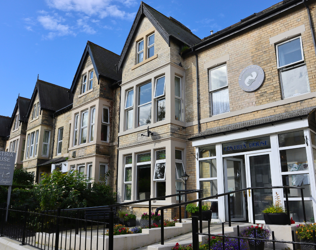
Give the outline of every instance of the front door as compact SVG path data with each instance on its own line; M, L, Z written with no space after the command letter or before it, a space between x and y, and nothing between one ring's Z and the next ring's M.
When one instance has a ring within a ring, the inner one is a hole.
M246 155L246 163L247 187L272 187L271 181L270 160L270 153L265 153L263 154L258 154ZM256 224L257 223L263 222L263 216L262 211L267 207L273 203L272 190L270 189L258 189L253 191L254 199L254 206L252 206L252 193L248 191L248 201L249 221L253 223L253 212L255 215Z
M244 156L236 158L224 158L224 168L225 188L225 192L228 192L240 190L246 187L245 172ZM244 192L238 192L231 195L229 202L227 196L225 199L226 207L227 209L228 207L227 203L230 202L230 206L231 210L230 212L232 221L247 221L246 210L246 201ZM228 222L228 215L229 211L226 209L226 219Z

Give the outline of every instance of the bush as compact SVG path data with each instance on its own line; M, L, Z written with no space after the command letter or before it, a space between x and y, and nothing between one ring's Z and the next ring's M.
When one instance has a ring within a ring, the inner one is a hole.
M104 183L105 182L102 182L98 183L94 183L91 189L86 188L85 192L86 191L84 195L86 198L88 207L95 206L100 206L114 204L116 201L116 193L114 193L112 188Z
M15 169L14 171L13 182L13 186L17 186L21 187L22 186L26 186L28 187L33 186L34 180L34 175L32 173L25 171L27 170L21 169Z

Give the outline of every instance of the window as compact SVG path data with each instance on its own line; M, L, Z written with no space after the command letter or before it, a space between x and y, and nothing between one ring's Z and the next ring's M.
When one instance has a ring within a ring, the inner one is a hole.
M32 120L38 118L39 114L40 106L39 102L33 105L32 117Z
M63 127L62 127L58 129L58 133L57 144L57 155L61 154L62 150L62 146L63 134Z
M19 160L23 161L24 160L25 146L25 140L23 140L22 144L21 155L21 159Z
M20 115L16 115L14 119L13 126L13 131L17 129L18 129L19 125L19 120L18 116Z
M42 156L46 156L47 158L49 151L50 135L50 131L44 131L43 144L42 152Z
M92 89L93 85L93 71L90 71L89 74L89 90Z
M88 164L87 167L87 177L88 181L92 182L93 177L92 174L92 164Z
M80 165L79 164L78 169L79 174L84 175L85 173L85 165Z
M131 200L132 186L132 157L130 154L129 156L125 156L124 173L124 199L127 200Z
M95 120L95 108L93 108L91 109L90 118L90 134L89 138L90 142L94 140Z
M107 173L108 175L108 165L106 164L100 164L99 180L101 182L105 182L105 184L108 184Z
M25 157L27 160L29 151L30 139L30 134L28 134L27 139L27 144Z
M165 119L165 77L163 76L164 77L157 78L155 84L155 94L154 94L156 102L156 115L157 115L156 119L157 121L161 121Z
M152 123L151 122L151 111L152 91L152 87L151 82L149 82L139 87L138 109L138 126L141 126Z
M82 81L81 94L85 93L86 92L87 84L87 75L86 74L82 76Z
M156 197L166 196L166 186L165 181L166 177L165 176L166 156L166 151L164 150L158 150L160 151L156 151L156 160L155 164L154 175L153 179L156 183ZM162 198L160 199L164 200L164 198Z
M176 190L183 190L185 189L184 182L182 178L185 172L183 161L183 151L179 150L175 150L175 168L176 166L175 182ZM182 195L181 200L183 200L184 199ZM178 196L177 199L178 200L179 200Z
M35 139L35 143L34 156L38 155L37 154L38 145L39 135L39 130L37 130L36 133Z
M126 94L125 109L125 117L126 121L125 124L126 130L134 128L133 127L133 108L134 94L134 90L132 89L130 90L128 90Z
M137 199L139 200L148 199L150 198L151 182L151 154L149 153L145 153L141 154L138 154L137 157Z
M154 56L154 46L155 38L155 34L151 34L153 35L148 36L147 45L147 53L149 59L151 57Z
M80 137L80 144L86 143L87 141L87 134L88 118L88 111L83 111L85 112L82 112L81 116L81 120Z
M138 42L137 45L137 63L139 63L143 61L144 57L144 40L142 40Z
M175 77L175 120L182 121L183 121L182 112L182 87L181 78L176 76Z
M223 65L216 68L212 69L209 70L209 85L210 97L211 115L215 115L228 112L230 111L229 102L228 82L227 77L227 69L226 65Z
M109 118L109 109L107 107L103 107L102 119L101 132L101 141L108 142L109 140L109 123L110 125Z
M78 141L78 126L79 118L79 114L77 114L75 115L74 124L74 133L73 144L74 146L77 145Z
M29 156L32 157L33 157L34 143L34 137L35 133L33 132L32 131L31 136L30 151L30 152Z
M306 64L304 62L304 58L301 37L297 37L276 46L277 56L277 63L280 73L280 78L282 94L282 98L287 98L292 97L310 92L310 88Z

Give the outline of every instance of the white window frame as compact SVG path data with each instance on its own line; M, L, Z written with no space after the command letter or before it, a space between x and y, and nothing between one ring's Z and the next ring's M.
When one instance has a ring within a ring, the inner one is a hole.
M124 184L124 200L126 200L125 197L126 197L125 193L126 187L126 185L131 185L131 199L132 201L133 187L132 181L133 179L133 166L132 162L131 164L126 164L126 158L128 157L132 157L132 155L128 155L124 156L124 174L123 178ZM131 168L132 170L132 180L130 181L126 181L126 168Z
M95 135L95 120L96 108L94 107L93 106L90 110L90 122L89 137L89 142L90 142L94 141ZM91 134L92 132L93 130L93 134Z
M134 124L134 88L126 90L125 103L125 128L126 130L131 129L135 126L133 126ZM129 111L130 111L133 110L133 120L132 127L130 128L128 128L128 115L127 115ZM127 107L127 102L128 96L130 92L133 92L132 105Z
M154 92L155 109L156 113L155 111L155 121L158 122L158 102L162 100L165 100L165 103L166 104L165 88L166 84L165 83L166 79L164 74L163 76L158 77L155 79ZM158 80L160 79L163 78L165 79L164 82L163 94L162 94L158 96L156 96L157 86ZM159 121L162 121L166 119L166 110L165 111L165 118ZM166 109L166 105L165 106L165 110Z
M140 63L144 61L145 59L145 55L144 51L145 43L144 39L141 39L141 40L137 42L136 46L137 56L137 63ZM139 45L142 41L143 43L143 49L140 51L138 51ZM143 53L143 60L141 61L139 61L139 54L140 54Z
M19 117L18 119L19 115L17 114L15 117L13 125L13 131L17 130L19 126L18 127L18 123L19 121L18 122Z
M28 134L27 137L27 142L26 146L25 159L28 159L29 158L28 154L29 154L30 138L30 134Z
M80 125L80 133L78 145L82 144L86 144L87 143L89 138L88 131L89 119L89 115L88 117L89 113L88 110L83 111L81 112ZM86 142L83 143L81 142L82 134L83 129L87 129L87 135ZM82 126L83 118L85 113L87 113L87 124L86 126Z
M102 109L102 119L101 123L102 122L101 126L105 125L106 127L107 125L107 140L105 141L102 140L102 137L101 140L103 142L109 142L110 126L110 112L109 107L104 106ZM108 119L107 123L105 120L104 122L104 115L103 117L104 111L104 109L106 109L108 113Z
M94 72L95 71L91 70L88 72L89 80L89 86L88 84L89 89L88 90L94 89L93 88L93 78ZM92 74L92 79L91 76L91 72Z
M87 74L83 74L82 77L81 93L82 94L86 92L87 92L87 81L88 77Z
M152 87L152 83L153 82L149 81L145 83L140 85L137 87L138 91L137 109L137 127L145 126L149 124L139 125L139 108L143 107L141 106L147 106L145 105L151 104L151 109L152 111L152 97L151 100L148 102L140 105L139 103L140 101L140 88L145 85L149 83L151 84L151 89ZM152 117L153 115L151 111L151 122L150 125L152 122Z
M229 110L226 112L215 114L214 115L213 108L213 93L227 89L228 91L228 84L229 80L228 79L227 68L227 64L225 63L226 64L222 64L213 68L208 69L209 87L209 96L210 106L210 114L211 116L225 114L230 112L230 101L228 98L229 104ZM226 85L215 89L211 89L211 72L220 68L222 67L225 66L226 68L226 77L227 81ZM229 95L229 90L228 93Z
M38 143L39 137L39 130L37 130L35 136L35 143L34 152L34 156L37 156Z
M92 170L93 166L93 164L92 163L88 163L87 166L87 172L86 176L87 174L87 179L89 183L92 183L93 182L92 175L93 175L92 172L93 168ZM91 177L90 174L90 170L91 172Z
M293 38L285 41L276 45L277 62L277 68L279 69L290 66L296 64L300 63L305 61L304 56L302 43L302 39L301 36L299 36L294 38ZM298 39L299 38L300 40L300 44L302 60L297 61L286 65L280 66L279 65L279 52L278 47L291 41Z
M38 101L37 105L36 116L36 118L39 117L39 112L40 106Z
M85 169L85 164L80 164L76 167L78 168L78 173L80 173L80 169L83 168L84 169L83 174L85 175L86 174Z
M166 178L166 157L165 159L157 160L157 153L160 151L165 151L165 155L166 154L166 150L164 149L159 149L161 150L156 150L155 153L155 164L153 174L153 181L158 182L165 182ZM164 174L164 178L160 179L155 179L155 175L157 164L161 164L159 163L164 163L165 165Z
M154 43L151 45L149 45L149 39L151 36L155 36L155 33L153 33L148 36L147 37L147 58L151 58L149 56L149 50L150 48L155 46L155 40L154 38Z
M184 154L183 150L177 149L174 150L176 151L180 151L181 153L181 159L182 157L181 161L180 159L175 159L175 164L177 163L181 164L183 169L183 173L185 173L185 168L183 163L183 155L184 157L183 153ZM179 178L177 170L177 166L175 166L176 170L176 181L177 181L181 180L184 184L184 182L181 176Z
M33 106L32 115L32 119L33 121L36 117L36 108L37 104L35 104Z
M102 163L100 163L99 166L99 182L103 181L105 181L101 179L101 166L104 166L104 178L105 176L108 171L108 164ZM105 182L106 186L108 184L108 180L106 177Z
M34 142L35 138L35 132L32 132L31 135L30 150L30 158L33 157L34 153L34 144L35 140Z
M58 128L57 141L57 150L56 148L57 155L60 155L62 152L62 143L63 139L62 137L64 136L61 136L61 131L63 131L63 127L59 127L61 128ZM58 151L59 147L59 143L60 145L61 143L60 152Z
M43 158L44 157L48 157L49 156L49 152L50 140L51 131L47 130L44 130L43 137L42 153ZM45 136L45 132L48 132L48 142L44 142ZM47 145L47 154L43 154L44 145Z
M175 78L178 78L180 81L180 96L177 96L176 94L176 90L175 93L175 101L178 100L180 100L181 111L180 114L180 119L177 121L182 121L184 120L183 117L184 119L183 114L183 101L182 94L183 96L182 89L182 78L176 75L175 74ZM177 120L176 117L175 115L175 120ZM175 87L175 84L174 85Z
M74 122L74 126L73 141L73 146L78 145L79 143L79 133L78 135L79 121L80 121L79 118L79 113L75 114ZM77 138L77 142L75 142L76 136Z

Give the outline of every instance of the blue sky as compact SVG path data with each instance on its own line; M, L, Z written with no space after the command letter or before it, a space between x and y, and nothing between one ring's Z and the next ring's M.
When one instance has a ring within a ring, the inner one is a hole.
M0 71L3 80L1 84L0 115L11 116L18 94L24 97L31 98L38 74L40 79L59 85L70 88L75 73L87 41L87 39L118 54L121 52L141 1L129 0L34 0L30 1L20 0L12 1L2 1L1 5L0 26L0 32L1 36L0 43L1 52ZM167 16L171 16L178 20L191 29L195 34L201 38L208 36L211 30L218 31L237 22L253 13L258 12L280 1L277 0L228 0L224 1L206 0L191 1L187 0L163 0L157 1L149 0L145 2Z

